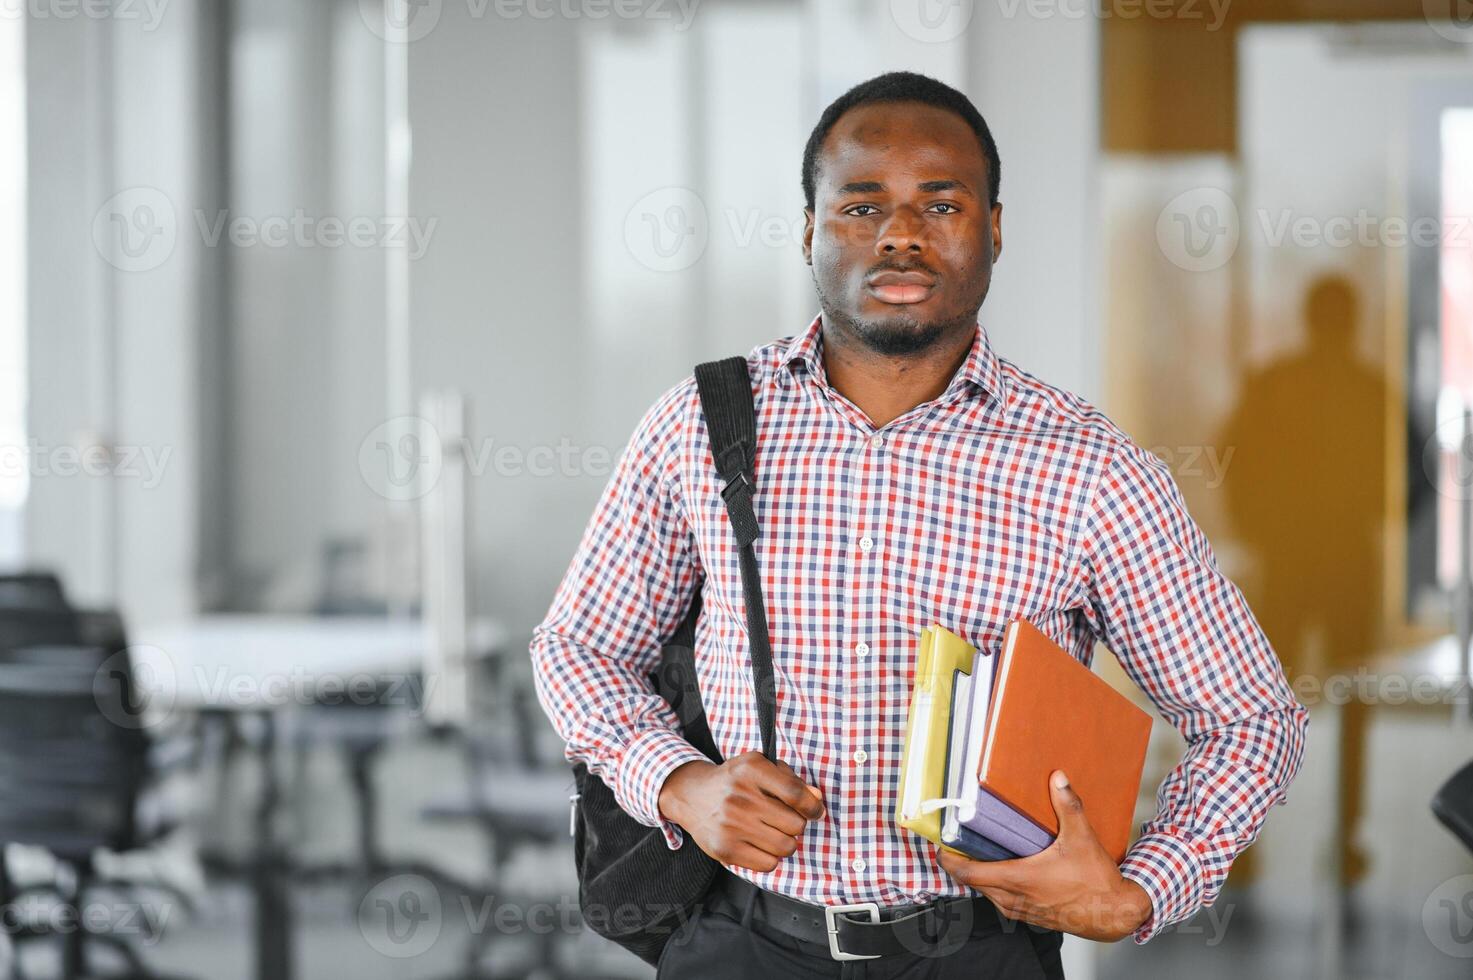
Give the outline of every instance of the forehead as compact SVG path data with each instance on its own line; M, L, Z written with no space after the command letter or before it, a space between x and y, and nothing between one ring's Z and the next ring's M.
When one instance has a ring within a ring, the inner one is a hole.
M916 102L892 102L862 105L844 113L825 137L816 162L818 187L835 187L858 180L885 180L885 176L914 175L917 180L963 179L984 195L986 164L980 140L965 120L951 110Z

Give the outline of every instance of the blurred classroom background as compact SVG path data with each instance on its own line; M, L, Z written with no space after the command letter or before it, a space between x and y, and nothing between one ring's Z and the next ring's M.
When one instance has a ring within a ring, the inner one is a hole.
M981 320L1002 356L1094 402L1170 466L1227 573L1242 586L1312 718L1304 770L1215 905L1143 946L1067 944L1071 980L1162 977L1453 978L1473 972L1473 846L1433 817L1432 798L1473 756L1467 693L1473 475L1473 24L1464 5L1394 0L0 0L0 912L0 968L19 978L116 974L210 978L650 977L650 969L580 928L567 827L571 775L532 691L526 644L641 411L696 364L802 330L818 308L799 248L801 148L822 107L855 82L890 69L920 70L967 91L992 125L1003 159L1004 249ZM1142 820L1182 744L1159 723L1139 801ZM1469 806L1468 774L1442 800ZM1130 688L1103 652L1096 669Z

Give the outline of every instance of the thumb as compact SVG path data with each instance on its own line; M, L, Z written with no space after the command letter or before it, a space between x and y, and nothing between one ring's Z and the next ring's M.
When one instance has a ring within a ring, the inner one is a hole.
M1062 770L1056 770L1051 774L1050 781L1051 800L1060 826L1060 837L1070 834L1080 833L1093 834L1086 818L1082 801L1069 784L1067 776Z

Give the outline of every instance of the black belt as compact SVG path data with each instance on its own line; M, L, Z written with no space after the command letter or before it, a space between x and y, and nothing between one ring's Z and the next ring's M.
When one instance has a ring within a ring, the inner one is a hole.
M956 951L972 934L1001 928L996 908L984 897L941 898L927 904L880 907L876 903L824 906L803 902L760 888L734 874L721 871L708 896L715 902L726 902L741 916L750 908L752 917L795 939L827 949L833 960L871 959L891 955L934 957Z

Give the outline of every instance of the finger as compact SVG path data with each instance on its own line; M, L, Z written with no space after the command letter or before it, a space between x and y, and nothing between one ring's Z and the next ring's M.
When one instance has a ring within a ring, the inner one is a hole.
M751 870L764 873L773 871L783 858L748 844L742 844L733 849L726 863Z
M1086 818L1082 801L1069 784L1067 776L1062 770L1055 770L1050 777L1050 790L1052 803L1059 822L1060 831L1059 836L1082 834L1093 836L1093 831Z
M788 805L769 796L758 794L751 812L760 822L790 837L797 837L806 829L807 821Z
M1026 898L1021 894L1007 889L995 888L978 889L1005 917L1015 921L1031 921L1028 912L1029 907Z
M744 830L741 835L744 839L745 843L776 858L785 858L796 852L800 842L795 836L784 833L765 824L757 823Z
M807 784L785 763L769 764L758 770L758 786L762 791L786 804L805 819L816 820L822 818L825 808L818 791Z
M980 889L987 887L1015 887L1018 874L1016 866L1021 859L1006 861L977 861L942 847L939 851L938 862L945 871L964 884Z

